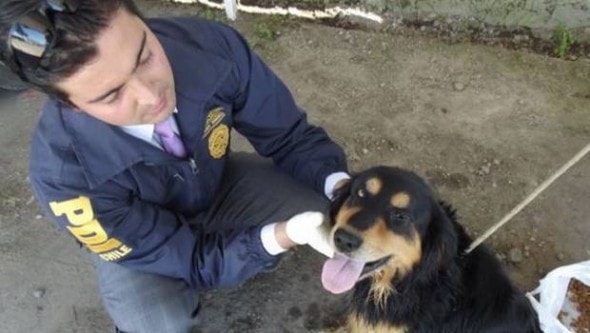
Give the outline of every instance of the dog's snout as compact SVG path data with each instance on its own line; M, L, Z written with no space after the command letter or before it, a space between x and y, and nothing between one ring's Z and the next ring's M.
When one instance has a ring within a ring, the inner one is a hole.
M340 251L345 252L350 252L355 250L359 248L362 243L362 239L342 229L338 229L334 235L334 241L336 246Z

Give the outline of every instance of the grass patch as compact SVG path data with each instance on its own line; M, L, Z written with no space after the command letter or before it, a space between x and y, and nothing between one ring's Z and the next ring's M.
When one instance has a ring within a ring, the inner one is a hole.
M571 48L572 44L574 43L574 39L572 34L565 24L559 23L554 30L553 37L553 41L555 45L555 52L561 59L565 59L566 56Z
M199 11L198 16L210 20L222 22L228 24L229 22L224 10L222 10L206 7L203 6L201 11Z
M252 30L247 39L251 47L256 50L260 51L266 48L267 44L271 43L277 39L280 33L279 32L280 27L283 26L286 21L285 17L275 16L277 17L271 17L265 18L254 23Z
M276 39L277 33L272 24L270 24L266 22L259 22L254 25L254 36L262 41L268 42L269 41L273 41Z

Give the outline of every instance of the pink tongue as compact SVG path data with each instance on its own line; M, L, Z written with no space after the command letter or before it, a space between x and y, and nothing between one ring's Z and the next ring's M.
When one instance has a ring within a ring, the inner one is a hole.
M325 289L335 294L343 293L351 289L358 280L364 267L364 263L352 260L340 254L335 254L333 258L328 260L324 264L322 274L322 283Z

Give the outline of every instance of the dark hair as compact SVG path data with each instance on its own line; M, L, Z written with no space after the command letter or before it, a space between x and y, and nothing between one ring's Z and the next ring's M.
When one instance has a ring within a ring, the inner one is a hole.
M78 0L75 12L55 12L52 18L55 31L55 46L46 52L40 62L38 69L33 71L27 71L21 75L24 80L40 90L64 102L69 103L69 99L66 93L57 88L56 83L72 75L98 54L96 39L102 30L108 26L112 18L121 7L134 15L142 16L133 0ZM39 0L1 0L0 5L0 36L6 36L13 23L22 17L40 9L44 2ZM0 46L0 53L3 58L6 54L6 46L3 42ZM5 38L0 38L0 41L5 41Z

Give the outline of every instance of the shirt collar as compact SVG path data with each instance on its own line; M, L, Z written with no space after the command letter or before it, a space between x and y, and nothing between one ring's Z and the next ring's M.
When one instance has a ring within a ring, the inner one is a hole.
M153 138L155 125L153 124L142 124L138 125L133 125L119 126L123 131L128 134L146 141L150 142ZM171 124L173 130L175 134L180 134L179 131L178 126L174 117L175 116L169 116L172 117ZM178 113L178 110L175 106L174 114Z

